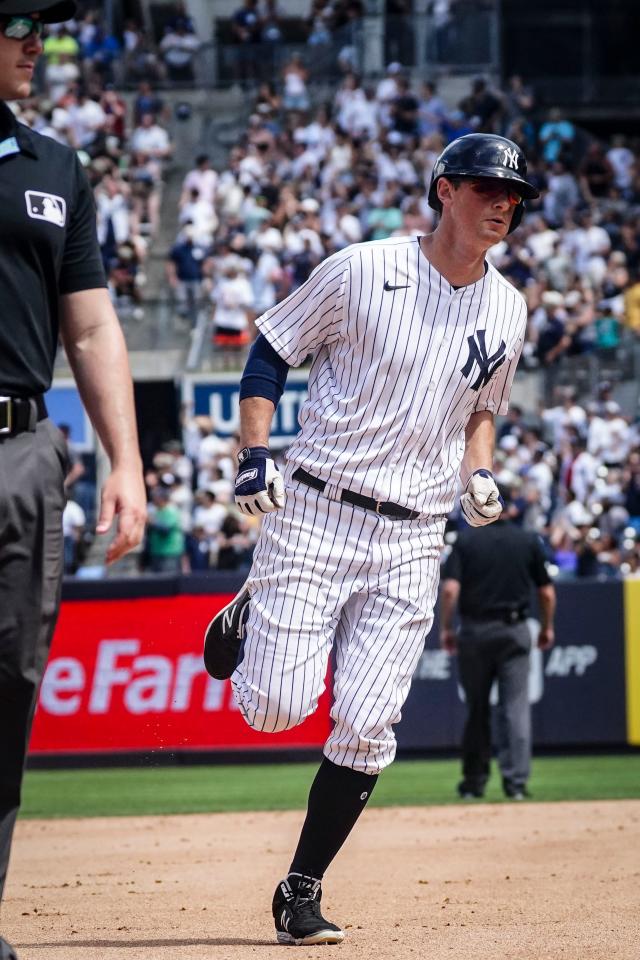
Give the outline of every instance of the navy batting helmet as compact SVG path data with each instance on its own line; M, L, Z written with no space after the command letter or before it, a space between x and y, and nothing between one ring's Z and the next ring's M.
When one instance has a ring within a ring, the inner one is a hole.
M428 196L429 205L440 213L443 209L437 195L437 182L442 177L455 177L484 178L505 181L525 199L536 199L539 195L539 191L525 179L527 170L526 159L520 147L509 139L493 134L469 134L452 141L443 151L435 162L431 178ZM524 210L524 204L519 204L514 210L509 230L510 233L520 224Z
M33 13L39 13L41 21L45 23L63 22L72 18L75 14L77 5L75 0L0 0L0 16L28 16Z

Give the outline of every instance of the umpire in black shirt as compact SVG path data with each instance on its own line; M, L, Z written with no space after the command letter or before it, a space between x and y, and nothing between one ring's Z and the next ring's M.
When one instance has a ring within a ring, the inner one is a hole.
M0 0L0 366L0 899L3 892L33 713L58 611L63 563L62 517L67 466L66 444L60 431L48 420L43 395L51 384L58 339L60 335L85 406L110 459L111 471L102 489L97 533L106 534L117 516L117 531L107 550L107 562L113 562L142 540L146 502L137 437L132 384L124 338L107 292L96 235L94 203L89 185L75 152L17 122L6 102L29 97L34 66L42 50L42 24L70 19L76 10L72 0ZM15 950L0 936L0 960L15 960Z
M531 746L531 723L528 693L529 657L531 638L527 623L532 587L537 588L541 620L538 647L549 649L554 641L553 619L555 607L555 591L546 570L543 549L537 533L525 531L502 518L489 526L466 529L459 534L443 569L441 593L441 646L449 652L458 654L459 678L465 694L468 712L463 738L462 753L463 778L457 789L462 798L482 797L489 776L491 751L490 692L495 679L498 683L498 758L505 795L514 799L524 799L530 770ZM454 633L454 616L457 605L460 613L460 630ZM499 487L506 504L503 516L509 512L508 490Z

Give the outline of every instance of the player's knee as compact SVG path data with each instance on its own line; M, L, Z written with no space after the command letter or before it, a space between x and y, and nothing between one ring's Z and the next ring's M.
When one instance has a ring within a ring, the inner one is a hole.
M240 708L247 723L254 729L271 733L278 733L294 728L305 720L315 708L316 704L290 702L280 697L271 697L266 694L252 691L252 697L245 699L239 699Z

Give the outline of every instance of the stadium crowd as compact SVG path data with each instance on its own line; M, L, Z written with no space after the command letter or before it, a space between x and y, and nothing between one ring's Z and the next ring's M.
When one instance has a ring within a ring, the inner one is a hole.
M433 81L415 83L399 63L391 63L377 84L365 82L347 67L331 101L312 104L303 69L293 98L285 80L259 85L245 132L230 153L225 170L214 171L206 155L199 156L183 185L177 237L166 267L181 311L196 315L199 305L210 303L216 352L225 358L254 338L253 319L304 282L321 259L349 243L401 234L418 235L431 229L435 218L425 199L433 162L444 145L462 134L484 130L503 134L521 143L530 161L530 177L541 189L541 199L531 204L522 228L490 251L492 262L526 295L530 318L522 368L543 370L546 408L514 411L500 428L496 462L501 481L511 488L516 502L509 509L519 522L540 532L557 575L631 575L640 571L640 438L635 410L621 410L612 395L614 384L601 383L592 395L562 385L572 378L571 362L593 355L615 367L620 356L637 360L640 347L640 168L637 145L618 135L607 145L589 137L554 108L540 115L534 92L516 76L500 92L478 78L455 109L446 105ZM236 515L227 501L225 517Z
M146 68L136 57L139 47L147 44L140 25L128 21L120 38L107 29L103 11L88 7L78 19L49 25L44 43L43 69L38 95L13 106L20 120L34 129L76 150L93 186L97 210L98 235L111 295L121 317L141 317L142 290L146 280L145 265L151 245L157 233L165 169L173 149L167 126L168 113L161 97L152 89L152 81L168 74L169 65L162 66L162 43L156 54L146 54ZM125 78L137 80L137 90L130 109L118 87ZM173 29L169 23L166 36Z
M165 265L178 313L195 321L202 308L211 314L216 355L236 370L254 333L253 319L303 283L322 258L350 243L393 235L427 233L435 221L425 197L433 163L445 143L473 130L499 132L521 143L530 161L530 179L540 187L541 199L531 204L521 228L489 252L493 263L526 295L530 318L522 368L543 370L546 407L513 413L501 428L496 459L503 480L515 490L518 520L540 531L559 575L632 575L640 566L640 441L635 409L618 409L611 384L567 394L574 364L595 355L612 368L638 360L640 345L640 170L638 144L618 135L607 144L589 137L557 109L541 110L533 90L515 76L499 91L479 77L455 108L445 102L433 80L415 80L399 62L391 62L378 82L362 81L348 54L341 59L342 78L329 102L316 102L303 57L290 57L277 78L255 87L247 126L224 168L216 171L203 153L184 179L180 200L178 231ZM164 174L172 155L168 108L156 85L162 81L190 82L197 37L182 4L177 4L160 43L153 48L138 25L129 21L121 37L111 36L98 9L89 9L77 20L48 31L42 93L16 108L22 122L77 149L95 190L99 237L112 296L122 316L139 313L148 252L158 229ZM256 532L232 507L233 444L216 436L213 424L191 420L181 441L158 453L147 476L152 510L144 562L148 569L196 569L247 564ZM318 2L309 6L309 36L360 19L360 5ZM236 23L259 14L258 27L277 43L278 5L245 0ZM138 84L130 107L117 87L124 75ZM68 537L78 541L82 517L76 512Z

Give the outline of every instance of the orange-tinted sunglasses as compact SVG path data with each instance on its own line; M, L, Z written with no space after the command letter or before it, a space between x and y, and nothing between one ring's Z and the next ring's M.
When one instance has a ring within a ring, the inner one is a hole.
M488 200L496 200L506 194L508 201L511 206L516 206L522 203L522 196L513 189L502 183L487 179L477 179L465 178L467 182L475 193Z

